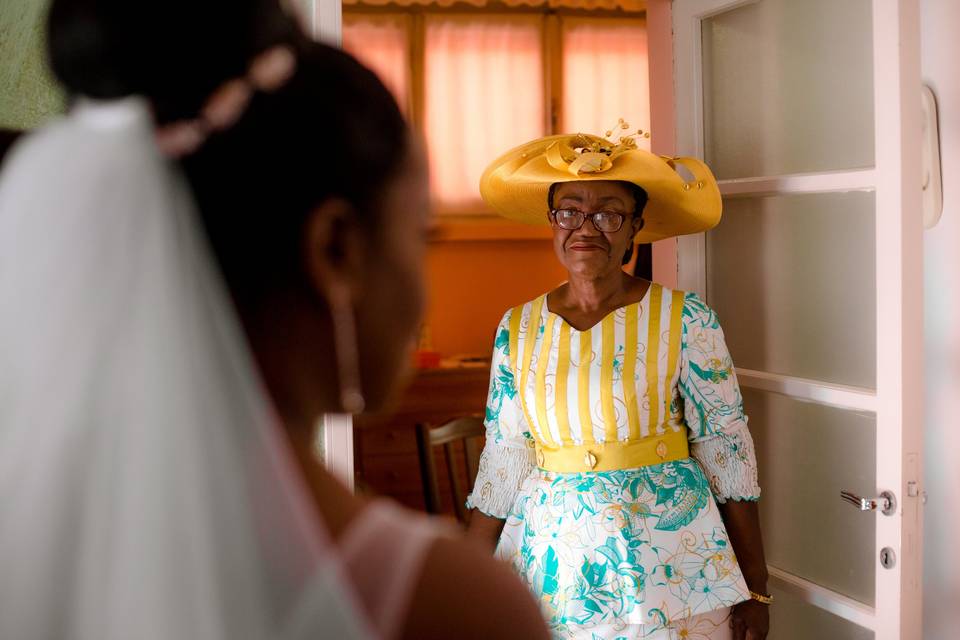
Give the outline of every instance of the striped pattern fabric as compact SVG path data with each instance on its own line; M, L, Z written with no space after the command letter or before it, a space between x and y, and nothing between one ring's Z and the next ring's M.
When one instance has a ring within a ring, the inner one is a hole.
M641 301L616 309L588 330L579 331L548 309L545 295L513 309L510 314L510 366L516 382L521 407L532 436L547 448L620 441L634 441L685 429L678 386L684 293L653 284Z

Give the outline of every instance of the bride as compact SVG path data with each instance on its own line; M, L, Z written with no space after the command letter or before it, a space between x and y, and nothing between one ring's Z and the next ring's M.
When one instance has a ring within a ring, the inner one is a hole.
M315 463L312 426L323 412L380 409L395 393L422 310L421 267L429 215L423 155L391 96L373 74L339 50L306 41L269 0L143 3L114 0L54 0L49 18L52 68L75 99L68 115L19 141L5 161L0 193L0 638L153 639L547 637L536 605L521 583L482 550L389 503L359 501Z

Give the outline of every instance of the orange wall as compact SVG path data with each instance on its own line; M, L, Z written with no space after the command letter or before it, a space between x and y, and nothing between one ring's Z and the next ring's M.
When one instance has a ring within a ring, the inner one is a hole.
M444 356L466 354L487 355L491 352L496 326L506 310L550 290L566 279L566 273L557 260L550 240L524 240L440 241L431 244L428 254L428 289L430 297L427 313L433 348Z

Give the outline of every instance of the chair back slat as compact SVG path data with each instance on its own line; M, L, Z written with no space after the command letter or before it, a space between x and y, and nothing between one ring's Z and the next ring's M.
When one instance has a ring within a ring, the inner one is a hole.
M438 479L437 462L434 449L441 445L453 498L453 508L458 520L465 523L467 516L465 501L478 472L481 447L478 440L486 433L482 418L478 416L467 416L454 419L436 427L423 423L417 425L417 441L426 510L430 513L441 513L442 509ZM460 469L466 472L467 482L463 484ZM460 464L458 454L461 449L464 455L463 464Z
M475 437L483 435L485 430L482 419L478 416L468 416L455 419L430 429L430 437L431 443L435 446L452 441Z
M464 503L466 499L467 494L460 479L460 475L456 464L457 458L455 447L455 441L448 441L442 445L446 457L446 461L448 472L448 476L453 497L453 506L457 519L462 522L466 520L466 511Z
M417 424L416 430L418 455L424 498L425 510L429 513L440 513L440 494L436 471L436 464L432 445L430 443L430 427L426 424Z

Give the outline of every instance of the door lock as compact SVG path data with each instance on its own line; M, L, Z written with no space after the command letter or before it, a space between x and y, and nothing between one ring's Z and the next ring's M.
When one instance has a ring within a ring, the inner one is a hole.
M896 563L896 555L894 550L889 547L884 547L880 553L880 561L883 568L888 569L892 569Z

